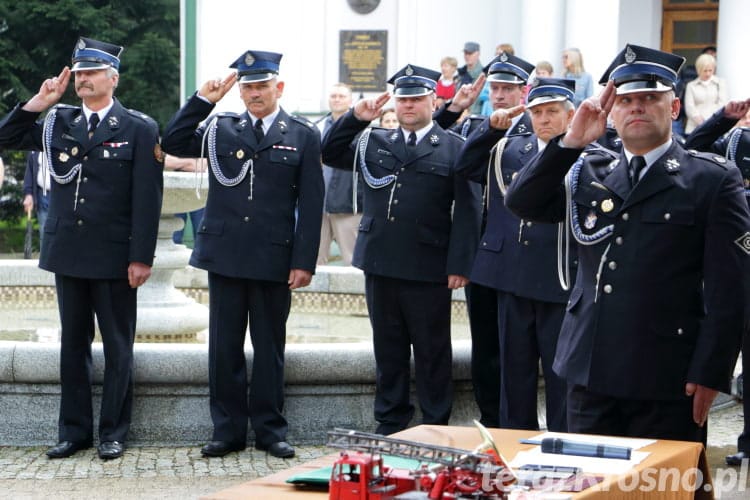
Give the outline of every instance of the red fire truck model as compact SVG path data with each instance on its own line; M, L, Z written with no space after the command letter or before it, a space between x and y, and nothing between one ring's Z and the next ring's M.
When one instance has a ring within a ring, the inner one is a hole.
M489 433L482 425L475 421L484 442L473 451L431 445L350 430L338 429L328 432L328 446L343 449L333 467L329 485L329 500L447 500L466 498L477 499L501 499L517 479L497 449ZM407 458L417 460L420 465L413 469L404 469L386 466L383 460L384 455Z

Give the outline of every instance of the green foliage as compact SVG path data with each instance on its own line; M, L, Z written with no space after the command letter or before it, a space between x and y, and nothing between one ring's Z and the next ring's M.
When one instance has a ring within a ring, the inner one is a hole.
M65 65L69 66L74 45L79 36L85 36L125 46L121 59L120 85L115 94L125 106L147 113L163 126L179 106L179 0L59 0L52 2L33 0L0 0L0 114L4 114L18 102L26 100L36 92L44 79L57 74ZM61 102L76 104L78 101L71 84Z
M73 48L80 35L124 46L121 58L119 86L115 94L125 107L135 109L150 115L162 128L179 107L180 66L179 33L179 0L58 0L54 1L34 0L0 0L0 116L4 115L19 102L25 101L35 94L44 80L59 73L65 65L70 66ZM23 153L1 151L6 168L6 183L1 189L5 200L0 207L0 220L18 221L22 215L22 185L25 165ZM75 105L79 104L72 81L61 102Z

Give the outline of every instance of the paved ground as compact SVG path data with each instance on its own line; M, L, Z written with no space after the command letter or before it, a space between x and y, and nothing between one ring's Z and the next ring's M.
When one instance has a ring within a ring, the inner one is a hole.
M221 490L233 485L275 472L333 451L323 446L297 447L297 456L290 460L277 459L252 448L220 459L207 459L201 457L199 448L166 448L141 447L128 449L123 458L105 462L100 460L93 449L80 452L66 460L47 460L44 447L0 447L0 498L19 499L189 499ZM712 410L709 426L709 464L715 479L719 468L726 485L734 478L744 477L744 486L735 481L733 489L721 492L721 498L736 500L750 498L750 484L747 469L727 468L723 461L725 455L734 452L736 437L742 425L741 405L731 403Z

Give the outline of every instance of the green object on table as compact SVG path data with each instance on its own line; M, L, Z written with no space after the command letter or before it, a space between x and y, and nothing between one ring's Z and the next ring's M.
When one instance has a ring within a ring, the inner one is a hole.
M311 485L315 486L328 485L332 471L332 465L314 470L295 475L286 479L287 483L303 485ZM421 462L417 460L385 455L383 455L384 465L393 468L415 470L420 467Z

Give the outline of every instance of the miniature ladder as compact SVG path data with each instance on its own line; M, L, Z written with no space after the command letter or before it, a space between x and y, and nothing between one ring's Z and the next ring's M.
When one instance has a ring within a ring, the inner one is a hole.
M382 435L337 428L328 432L328 439L327 446L334 448L382 454L414 459L426 463L435 463L474 472L483 472L490 468L494 469L493 459L491 455L473 452L455 448L424 444L406 440L387 437Z

